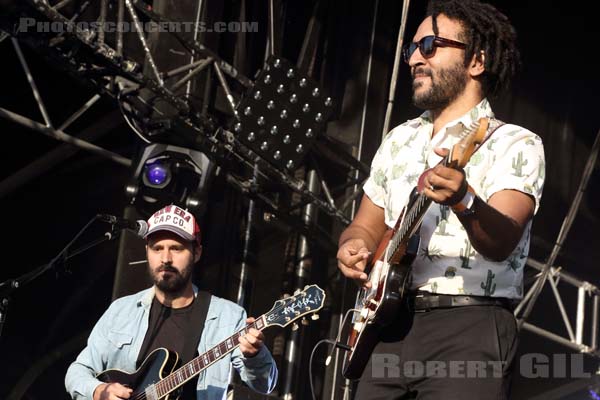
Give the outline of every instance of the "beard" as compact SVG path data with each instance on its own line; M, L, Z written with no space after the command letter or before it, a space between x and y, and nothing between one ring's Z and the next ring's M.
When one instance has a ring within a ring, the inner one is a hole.
M465 89L467 82L467 76L465 72L465 68L461 61L449 67L441 69L435 74L429 69L422 67L416 71L430 77L431 85L427 91L417 94L415 90L424 84L422 82L416 83L413 82L413 104L417 107L424 110L440 110L446 107L454 101Z
M181 293L185 288L191 278L192 270L191 266L188 266L180 272L175 268L169 265L162 265L155 272L151 270L150 274L154 284L164 293L175 294ZM170 273L161 277L159 274L163 271L171 272Z

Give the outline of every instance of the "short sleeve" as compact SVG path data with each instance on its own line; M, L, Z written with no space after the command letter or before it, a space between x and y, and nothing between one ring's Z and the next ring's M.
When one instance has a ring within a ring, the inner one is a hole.
M391 133L389 133L381 144L374 157L371 164L371 171L369 177L363 186L363 191L370 199L374 204L385 209L385 201L388 189L386 158L384 155L388 146Z
M489 152L490 166L485 178L485 183L483 187L484 192L482 197L487 201L493 194L502 190L517 190L532 196L535 201L535 213L538 210L545 180L545 156L541 138L528 130L514 125L505 125L498 130L485 146Z

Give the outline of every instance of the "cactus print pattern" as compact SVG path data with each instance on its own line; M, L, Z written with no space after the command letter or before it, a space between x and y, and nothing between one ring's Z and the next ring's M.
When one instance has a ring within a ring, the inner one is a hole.
M529 246L529 235L531 223L527 225L524 233L516 248L505 261L495 262L485 258L474 249L464 228L454 213L448 207L433 203L425 215L420 229L421 241L418 254L413 263L412 288L448 294L464 294L518 298L522 297L522 276ZM490 132L502 123L495 119L488 101L485 99L461 118L449 123L432 138L433 125L428 112L395 128L385 137L372 162L371 176L364 185L364 192L374 203L384 209L385 223L392 228L408 201L409 196L423 171L436 165L441 159L432 150L437 147L450 148L459 141L465 130L473 121L483 117L490 118ZM465 169L467 180L481 199L486 202L496 192L507 189L520 191L529 194L535 199L537 212L543 188L545 176L545 161L542 141L538 136L524 128L515 125L505 124L495 131L492 135L471 158Z

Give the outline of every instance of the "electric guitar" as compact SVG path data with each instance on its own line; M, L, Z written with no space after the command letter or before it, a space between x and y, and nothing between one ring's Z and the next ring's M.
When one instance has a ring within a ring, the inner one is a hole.
M375 252L370 265L368 278L372 288L362 288L358 294L355 308L359 311L355 316L346 341L349 348L344 361L343 374L347 379L359 379L378 340L380 330L393 321L398 314L400 306L409 282L411 265L418 252L420 238L417 232L424 216L432 201L422 193L424 178L430 170L426 170L420 177L417 186L412 192L410 200L399 217L393 229L388 229ZM448 155L440 162L449 167L456 168L463 168L484 139L490 122L487 118L482 118L474 123L464 132L460 141L454 145Z
M253 323L219 343L205 353L179 367L179 358L177 354L164 348L158 348L148 355L140 367L134 373L128 373L120 370L112 369L101 372L97 377L100 381L107 383L117 382L133 389L130 399L143 400L175 400L179 397L178 389L202 371L219 360L239 346L239 338L247 333L248 329L253 328L261 330L271 326L277 326L284 327L308 314L315 313L323 307L325 298L325 292L316 285L312 285L295 295L275 302L271 310L256 319Z

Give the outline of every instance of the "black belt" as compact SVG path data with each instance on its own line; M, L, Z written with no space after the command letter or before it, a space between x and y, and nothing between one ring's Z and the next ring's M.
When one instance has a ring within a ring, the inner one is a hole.
M512 310L516 304L514 300L503 298L496 298L479 296L463 295L455 295L435 294L427 292L418 292L409 294L408 299L409 309L416 311L423 312L438 308L446 308L466 306L499 306L507 309Z

